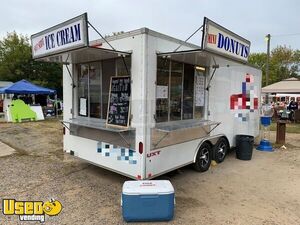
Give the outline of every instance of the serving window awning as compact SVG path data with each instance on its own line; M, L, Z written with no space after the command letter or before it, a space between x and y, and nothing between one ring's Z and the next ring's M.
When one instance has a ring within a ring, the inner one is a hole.
M126 52L107 49L95 47L82 47L77 49L64 52L51 55L45 57L37 58L34 60L49 62L71 63L82 63L102 60L116 58L123 56L123 57L131 55L131 53L130 52Z
M164 57L168 58L175 61L196 65L208 67L215 65L217 65L220 67L238 66L245 65L245 63L228 58L224 56L219 55L215 53L212 53L207 50L200 49L197 49L193 50L181 51L175 52L171 52L157 53L157 56Z

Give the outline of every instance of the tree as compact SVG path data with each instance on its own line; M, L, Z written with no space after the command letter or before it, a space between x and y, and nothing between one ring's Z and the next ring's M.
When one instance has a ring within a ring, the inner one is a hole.
M278 46L271 51L269 65L269 84L270 84L286 79L290 77L295 77L299 75L300 63L300 50L293 50L284 46ZM266 53L254 53L249 56L249 63L260 68L262 71L262 86L266 86L266 65L267 57Z
M275 71L273 71L273 76L275 75L274 79L277 81L283 80L295 75L295 73L297 70L297 65L295 68L296 63L293 56L294 55L294 51L290 48L279 46L271 51L271 62L275 67Z
M3 80L15 82L24 79L28 80L32 82L49 88L56 89L59 97L63 96L62 95L62 66L56 63L52 63L35 61L32 58L31 46L30 46L28 36L19 35L15 32L8 33L4 39L0 41L0 80Z
M30 61L31 56L31 52L30 47L28 43L28 38L21 35L19 36L14 32L8 34L6 38L2 41L0 41L0 78L4 80L9 80L14 81L19 80L23 78L28 78L27 70L27 66Z
M264 84L267 82L265 81L266 75L266 68L267 54L265 53L252 53L251 55L250 53L249 60L248 58L249 63L261 69L262 71L262 84Z

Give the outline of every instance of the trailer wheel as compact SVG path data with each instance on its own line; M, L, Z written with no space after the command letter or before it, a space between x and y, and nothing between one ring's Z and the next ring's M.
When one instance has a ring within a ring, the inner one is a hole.
M223 162L225 158L228 151L229 147L227 140L223 137L221 137L217 142L214 147L214 160L218 163L219 163Z
M208 170L210 166L211 162L212 155L211 152L212 152L211 145L205 142L205 143L202 144L199 149L196 158L196 160L193 166L194 166L194 169L199 172L204 172Z

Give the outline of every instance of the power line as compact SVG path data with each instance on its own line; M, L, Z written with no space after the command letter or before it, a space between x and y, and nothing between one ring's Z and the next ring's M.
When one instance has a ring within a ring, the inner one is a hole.
M272 35L272 37L279 37L292 36L296 36L300 35L300 33L294 33L292 34L284 34Z

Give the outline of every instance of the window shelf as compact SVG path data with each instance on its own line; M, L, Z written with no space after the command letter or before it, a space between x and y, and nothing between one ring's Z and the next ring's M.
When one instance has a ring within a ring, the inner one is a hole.
M119 133L136 130L132 127L123 127L125 128L119 127L111 127L106 125L106 121L104 120L94 120L79 118L81 119L76 118L66 121L62 121L62 123L74 124L74 125L86 127L96 129L102 130Z
M220 123L221 122L217 122L208 120L179 120L181 121L176 121L161 123L156 124L156 129L163 132L170 132L174 131L187 129L199 127L206 127L216 125L217 127Z

